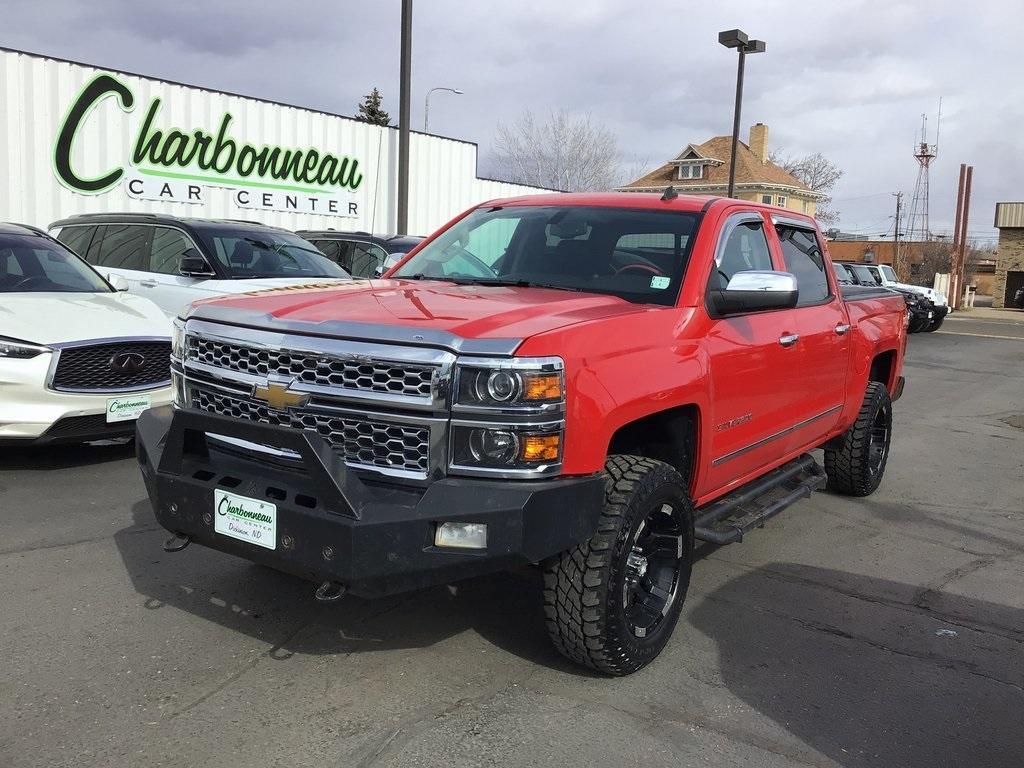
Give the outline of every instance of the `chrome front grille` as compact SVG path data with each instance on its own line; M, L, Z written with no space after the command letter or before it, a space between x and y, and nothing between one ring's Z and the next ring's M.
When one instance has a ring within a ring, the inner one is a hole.
M184 400L193 408L238 419L317 432L351 466L407 480L422 481L445 472L448 424L450 416L449 385L456 355L448 351L431 348L282 333L230 326L194 319L187 323L180 364ZM268 453L281 453L281 447L268 444Z
M303 383L358 392L398 395L429 400L432 396L434 381L439 369L436 365L366 359L356 355L348 356L264 347L193 336L187 336L185 354L186 360L219 369L233 371L259 377L275 376L286 377Z
M191 407L212 413L269 424L316 431L351 464L406 472L425 476L429 469L430 451L430 430L428 426L376 421L369 417L325 414L304 409L275 410L250 398L237 397L206 389L190 388Z

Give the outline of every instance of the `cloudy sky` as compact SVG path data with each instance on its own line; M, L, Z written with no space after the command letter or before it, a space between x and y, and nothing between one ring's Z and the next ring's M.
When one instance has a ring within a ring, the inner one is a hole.
M613 129L630 166L659 164L687 144L730 132L736 55L717 45L717 31L737 27L767 41L767 52L748 59L743 126L759 121L770 125L770 145L791 154L821 152L846 171L834 194L844 230L876 235L890 230L894 191L912 196L917 170L912 151L923 113L929 113L932 142L939 96L943 97L939 155L931 175L932 231L951 232L959 163L975 165L971 231L990 238L995 201L1024 199L1024 107L1020 42L1024 28L1024 8L1019 0L876 2L852 0L813 3L719 0L698 4L681 0L515 0L416 0L414 16L413 126L422 127L423 93L436 85L459 87L466 95L435 94L431 106L432 131L479 142L484 170L497 121L511 121L527 108L542 112L563 107L589 115ZM0 45L350 115L363 95L376 85L397 119L400 0L336 0L329 2L274 3L215 0L156 3L141 0L6 0Z

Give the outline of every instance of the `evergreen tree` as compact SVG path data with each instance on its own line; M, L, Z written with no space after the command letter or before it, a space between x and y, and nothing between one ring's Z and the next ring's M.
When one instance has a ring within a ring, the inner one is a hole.
M364 101L358 105L359 114L357 119L373 124L382 126L386 126L390 125L390 115L382 109L382 97L378 89L374 87L371 93L365 96Z

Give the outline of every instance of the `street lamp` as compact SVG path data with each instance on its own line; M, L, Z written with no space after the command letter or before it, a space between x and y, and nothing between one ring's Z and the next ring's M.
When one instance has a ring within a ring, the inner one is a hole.
M765 42L760 40L750 40L744 32L738 29L724 31L719 33L718 40L720 44L728 48L734 48L738 50L738 64L731 152L728 188L727 194L730 198L734 196L734 186L738 137L740 125L745 56L752 53L765 52Z
M425 99L424 124L424 133L428 132L429 116L429 106L431 94L435 91L446 91L458 95L462 95L464 92L458 89L445 87L435 87L428 90Z

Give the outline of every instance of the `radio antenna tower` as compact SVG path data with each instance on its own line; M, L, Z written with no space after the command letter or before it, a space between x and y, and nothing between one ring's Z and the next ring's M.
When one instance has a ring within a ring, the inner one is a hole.
M921 115L921 139L915 142L913 148L913 157L918 163L918 179L913 187L913 197L910 202L910 210L906 219L906 236L903 240L907 243L923 243L932 240L932 233L928 221L928 173L932 166L932 162L939 156L939 129L942 119L942 101L940 97L938 118L935 122L935 143L928 143L928 115ZM902 280L907 278L906 253L897 252L896 257L896 272Z

